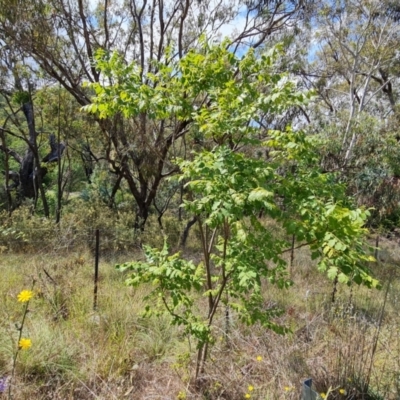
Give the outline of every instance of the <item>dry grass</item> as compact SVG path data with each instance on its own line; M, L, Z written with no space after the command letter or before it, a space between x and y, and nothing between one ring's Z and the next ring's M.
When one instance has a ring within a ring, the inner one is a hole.
M196 349L166 317L142 319L144 289L136 290L123 286L124 276L114 270L115 259L101 262L97 312L93 312L93 255L89 252L70 253L66 256L2 254L0 265L2 276L0 283L0 377L9 374L17 333L15 325L19 323L22 311L16 297L20 290L29 288L34 278L36 295L31 304L24 334L32 339L32 348L20 353L13 390L14 399L60 400L75 399L244 399L247 392L254 399L299 399L301 380L312 376L317 391L327 393L331 387L330 399L397 399L400 395L400 349L398 277L400 271L396 264L400 257L394 242L384 241L382 253L387 259L375 267L383 282L391 282L385 303L385 290L378 291L357 287L338 287L335 304L331 304L332 283L316 272L304 248L296 251L293 269L294 287L284 292L265 284L265 305L277 304L287 310L279 322L291 327L293 334L279 336L258 326L251 327L241 326L231 314L230 329L226 336L223 311L214 331L216 340L201 384L196 388L192 386L194 372ZM138 253L124 254L128 258L140 257ZM345 390L347 394L340 394L339 389Z

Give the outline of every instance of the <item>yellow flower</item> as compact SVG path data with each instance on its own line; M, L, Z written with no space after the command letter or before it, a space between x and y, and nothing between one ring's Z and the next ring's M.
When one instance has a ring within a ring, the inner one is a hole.
M320 397L323 399L327 398L326 397L326 394L324 393L320 393Z
M248 392L245 396L246 400L247 399L251 398L251 396Z
M339 393L342 395L346 395L346 390L342 388L340 390L339 388Z
M285 385L284 390L287 392L291 391L292 388L288 386L286 386Z
M262 362L262 357L261 356L257 356L256 360L260 362L261 360Z
M254 387L251 385L248 386L248 391L250 392L254 390Z
M29 349L32 345L31 339L21 338L18 344L20 349L25 350Z
M21 302L28 302L33 296L33 292L29 290L22 290L18 295L18 301Z

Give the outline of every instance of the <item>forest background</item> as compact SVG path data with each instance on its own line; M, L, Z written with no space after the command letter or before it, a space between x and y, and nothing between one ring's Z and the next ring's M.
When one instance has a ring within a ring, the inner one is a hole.
M7 322L0 341L0 373L10 398L265 398L297 398L301 377L313 376L317 391L330 398L398 398L400 391L398 357L400 349L396 290L397 258L395 239L399 223L400 171L399 93L400 77L400 7L396 1L355 0L335 1L291 0L240 1L186 0L168 1L0 0L0 114L1 212L0 243L5 270L3 312ZM13 315L20 316L15 295L35 281L32 318L22 326L41 346L23 352L16 339ZM95 254L95 230L100 232L101 275L105 286L99 289L99 307L92 312L88 287ZM103 346L100 351L89 341L92 336ZM125 289L124 279L140 289Z

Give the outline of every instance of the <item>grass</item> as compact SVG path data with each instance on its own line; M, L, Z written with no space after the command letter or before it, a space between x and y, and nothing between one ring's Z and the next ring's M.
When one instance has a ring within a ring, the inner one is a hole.
M3 253L0 262L2 277L0 281L0 378L8 375L18 332L15 326L20 321L22 310L17 298L18 292L31 286L32 279L36 280L34 296L23 333L32 340L32 348L20 353L12 392L15 399L179 399L244 399L247 393L251 399L298 399L303 378L312 377L316 392L329 394L329 399L397 399L400 395L400 353L398 264L400 255L391 242L382 241L382 255L390 254L390 260L377 264L376 269L385 287L380 291L357 287L338 287L335 304L331 303L332 283L316 272L305 249L296 250L293 268L294 286L285 292L265 284L265 306L276 304L287 310L279 322L291 327L292 333L285 336L279 336L258 326L242 326L232 314L228 336L224 331L225 321L222 309L214 333L216 341L200 389L192 386L196 353L195 347L166 316L144 319L141 315L146 288L136 290L124 286L124 275L114 270L115 262L141 257L138 249L101 260L97 311L93 312L93 254L86 250L64 254L27 254ZM390 282L387 295L385 289ZM7 398L4 392L0 398Z

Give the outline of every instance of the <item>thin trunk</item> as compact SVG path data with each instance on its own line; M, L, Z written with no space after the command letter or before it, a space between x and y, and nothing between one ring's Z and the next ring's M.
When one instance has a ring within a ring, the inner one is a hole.
M7 201L7 206L8 214L10 217L13 209L12 198L10 191L9 184L9 155L7 151L4 151L4 158L5 180L5 186ZM5 136L5 132L2 130L0 130L1 134L1 138L2 148L7 149Z
M294 257L295 237L294 233L292 236L291 250L290 259L290 267L289 271L290 275L290 278L292 278L293 271Z
M197 359L196 363L196 367L195 380L197 384L199 382L199 378L204 372L205 362L207 358L208 352L208 342L206 342L201 345L198 351Z
M337 274L334 279L333 286L333 288L331 298L331 302L334 303L335 303L337 290L338 280L338 274Z
M42 178L47 172L46 168L41 168L40 163L36 139L35 123L34 118L33 105L31 100L30 100L24 104L23 103L22 109L28 125L29 137L28 142L28 148L21 164L20 173L20 180L21 184L20 189L20 195L21 199L26 198L35 198L35 204L40 194L42 202L45 217L49 217L49 209L42 182Z
M115 206L115 196L118 191L120 187L120 183L121 183L123 177L122 174L119 174L116 181L115 182L110 196L109 203L110 204L108 204L110 208L114 208Z
M61 127L60 116L60 111L61 105L60 92L61 88L59 84L58 101L58 120L57 143L57 147L58 151L57 158L57 168L58 166L57 175L57 195L56 218L56 225L60 222L61 217L62 197L62 172L61 167L60 136Z
M186 225L185 229L183 231L180 241L180 245L183 249L185 247L189 233L190 229L197 221L197 217L195 215Z
M377 262L378 260L379 262L379 243L380 237L379 232L376 237L375 246L375 252L374 256Z
M207 289L209 292L208 298L209 302L209 314L213 308L214 304L213 296L211 292L213 287L212 284L212 278L211 271L210 258L207 246L208 240L207 229L206 225L204 230L203 227L202 222L200 218L197 218L198 223L200 232L202 245L203 249L204 264L206 269Z
M179 197L180 197L179 204L178 215L178 219L181 223L182 219L182 209L184 209L180 206L184 203L183 202L184 186L182 182L181 181L179 192L180 190ZM184 243L183 246L181 247L184 247Z

